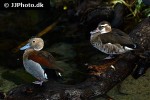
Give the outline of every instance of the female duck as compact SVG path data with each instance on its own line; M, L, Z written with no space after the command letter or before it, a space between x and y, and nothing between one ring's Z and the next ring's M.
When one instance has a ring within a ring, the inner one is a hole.
M25 50L24 54L23 55L23 64L25 68L25 70L39 80L40 81L36 81L32 83L43 85L41 84L46 81L47 81L48 77L47 79L47 74L45 73L43 68L42 67L42 66L47 67L51 69L53 69L59 72L60 72L64 71L60 68L58 67L56 67L54 57L49 53L45 51L41 51L42 48L43 50L44 45L44 41L40 38L32 38L28 41L30 42L23 47L19 49L21 50Z
M96 48L102 52L110 55L119 54L121 54L134 49L132 48L135 48L135 44L134 44L129 36L125 33L118 29L112 29L110 24L108 22L104 21L103 20L100 24L99 22L98 28L97 26L96 30L90 32L91 35L90 40L91 44ZM108 58L110 58L109 56Z

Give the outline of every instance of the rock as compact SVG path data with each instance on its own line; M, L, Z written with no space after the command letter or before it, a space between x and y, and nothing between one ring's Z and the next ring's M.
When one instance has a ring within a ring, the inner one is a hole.
M0 91L4 92L4 93L8 92L11 88L13 88L17 86L15 83L5 79L2 77L2 73L6 72L8 70L1 67L3 66L0 66Z
M149 100L150 97L149 93L150 95L149 87L150 89L150 83L149 85L150 77L150 70L147 70L147 73L142 77L141 77L137 80L134 79L131 75L127 77L127 79L122 82L121 87L121 92L126 94L128 95L123 95L118 93L117 87L115 87L111 90L108 93L108 95L112 97L116 100L128 100L132 98L134 100ZM102 100L100 99L95 99L98 100Z

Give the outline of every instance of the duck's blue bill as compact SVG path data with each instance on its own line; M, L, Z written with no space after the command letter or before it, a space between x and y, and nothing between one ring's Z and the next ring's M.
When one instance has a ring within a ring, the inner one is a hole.
M30 48L30 44L29 43L24 46L20 48L20 50L24 50Z

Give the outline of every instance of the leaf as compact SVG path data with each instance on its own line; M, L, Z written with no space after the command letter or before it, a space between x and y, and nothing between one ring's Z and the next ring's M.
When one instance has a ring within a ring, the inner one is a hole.
M143 12L148 18L150 15L150 8L148 8L144 10Z
M132 6L130 5L123 0L112 0L113 5L114 4L121 3L128 7Z
M138 4L140 5L142 2L142 0L137 0Z

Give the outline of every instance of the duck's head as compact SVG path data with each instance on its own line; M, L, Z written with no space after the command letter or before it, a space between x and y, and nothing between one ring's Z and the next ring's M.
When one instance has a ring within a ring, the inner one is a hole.
M99 23L97 28L93 31L90 32L91 35L97 33L102 34L111 32L111 27L110 23L107 22L107 21L103 21Z
M20 50L24 50L29 48L33 49L37 51L41 51L39 50L43 49L44 45L44 43L43 39L39 38L31 38L28 42L28 44L27 44L21 48L20 49Z

